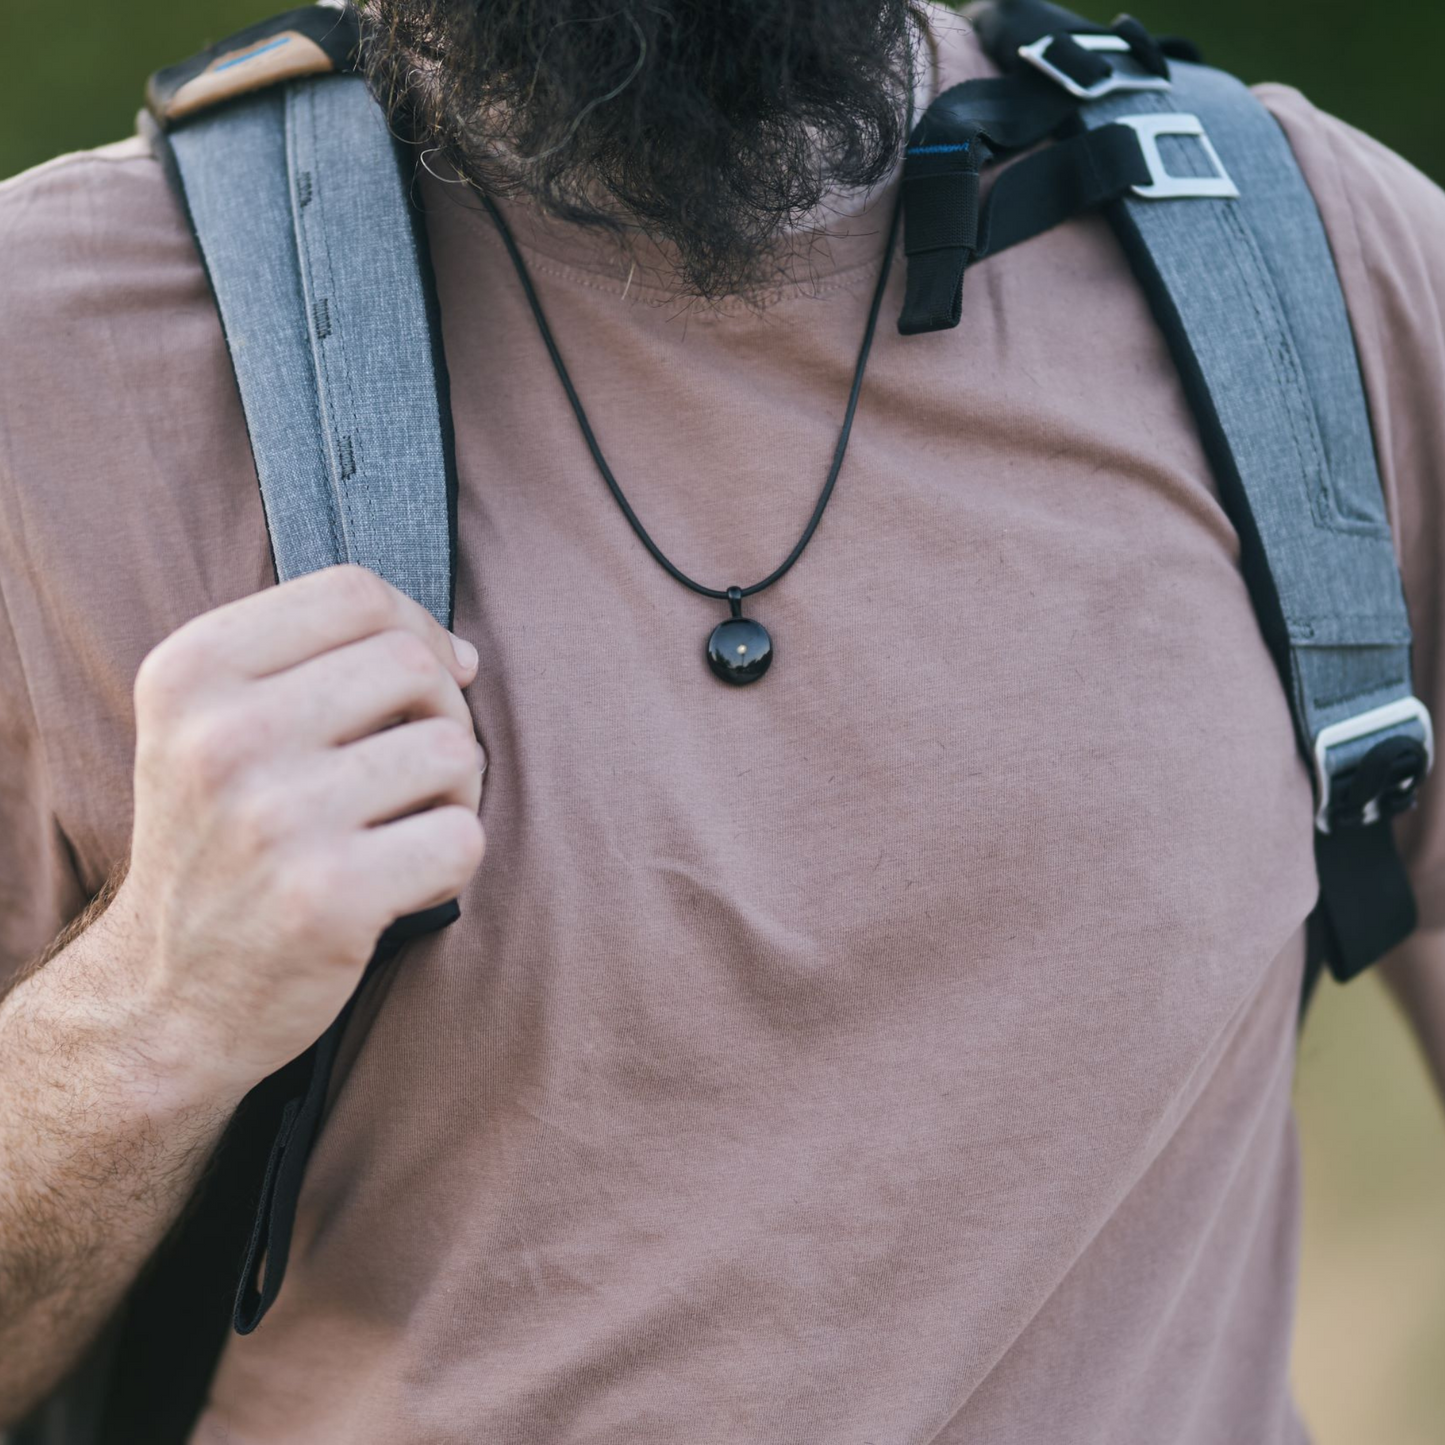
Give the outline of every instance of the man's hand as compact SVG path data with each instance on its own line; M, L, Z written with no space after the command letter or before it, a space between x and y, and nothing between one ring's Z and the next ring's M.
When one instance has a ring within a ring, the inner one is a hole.
M367 571L344 566L306 577L201 616L161 643L142 665L136 683L135 822L130 871L111 909L133 938L129 952L142 972L136 981L191 1058L200 1050L230 1079L248 1086L297 1055L327 1027L351 994L382 930L396 918L454 897L482 861L483 835L478 816L483 758L461 690L476 675L476 651L451 637L425 610Z
M371 573L343 566L280 586L197 618L158 646L141 667L136 685L135 819L130 869L108 909L0 1001L0 1429L12 1421L64 1372L109 1313L180 1210L236 1102L255 1083L305 1049L332 1021L354 989L380 933L396 918L455 896L479 866L484 846L478 815L483 761L461 690L476 675L476 652Z

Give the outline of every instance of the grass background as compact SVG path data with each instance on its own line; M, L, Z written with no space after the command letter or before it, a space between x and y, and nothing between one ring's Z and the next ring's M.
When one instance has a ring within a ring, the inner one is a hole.
M1130 9L1158 34L1183 34L1201 43L1211 62L1252 81L1281 80L1298 85L1318 104L1367 130L1413 160L1438 180L1445 181L1445 106L1439 61L1445 54L1445 6L1438 0L1391 0L1384 23L1374 25L1369 9L1349 0L1135 0ZM8 71L0 93L0 178L66 150L82 148L128 133L146 75L247 24L285 8L286 0L144 0L125 5L88 0L0 0L0 52ZM1075 7L1101 19L1112 13L1102 0L1074 0Z
M1441 1445L1445 1440L1445 1121L1411 1041L1379 985L1370 979L1345 990L1325 989L1303 1040L1297 1095L1306 1174L1305 1260L1297 1354L1300 1401L1321 1445ZM1445 49L1445 6L1438 0L1394 0L1377 26L1365 8L1335 0L1137 0L1135 13L1157 33L1185 34L1204 45L1208 59L1252 81L1275 79L1298 85L1317 103L1386 141L1438 180L1445 181L1445 93L1438 66ZM97 0L0 0L0 54L8 63L0 95L0 177L57 154L118 138L130 132L146 73L281 7L245 0L145 0L125 7Z

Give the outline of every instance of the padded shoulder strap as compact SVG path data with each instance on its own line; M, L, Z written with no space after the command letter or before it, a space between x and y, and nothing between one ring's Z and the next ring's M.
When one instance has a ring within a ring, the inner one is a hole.
M410 175L379 106L357 75L326 74L262 88L169 128L163 138L218 304L250 434L278 578L283 581L340 562L354 562L381 575L450 627L453 595L455 483L446 376L426 249L410 193ZM321 1122L332 1062L347 1016L345 1011L309 1051L247 1096L232 1132L245 1142L235 1171L254 1210L233 1313L237 1330L254 1329L282 1287L296 1203L310 1149ZM455 902L396 922L380 940L368 978L411 938L449 925L459 911Z
M164 138L219 308L243 403L280 581L345 560L369 567L427 607L445 626L451 621L454 486L445 374L415 207L385 117L357 75L323 75L248 94L168 129Z
M1255 530L1249 562L1266 567L1272 614L1263 621L1287 654L1294 709L1307 742L1342 719L1410 696L1410 633L1350 323L1317 208L1278 124L1242 84L1218 71L1175 62L1172 92L1117 96L1080 112L1086 128L1157 118L1160 159L1175 175L1211 174L1216 170L1200 146L1207 136L1240 194L1230 202L1185 196L1166 205L1134 195L1122 201L1115 223L1172 343L1192 374L1187 379L1208 417L1211 447ZM1183 112L1204 123L1201 136L1181 123Z
M255 29L152 83L151 141L166 162L186 210L218 305L247 423L279 581L348 560L377 572L451 625L455 486L446 371L421 219L410 197L410 168L362 79L346 72L350 51L320 44L340 22L334 9L312 6ZM144 1440L150 1445L182 1445L202 1404L227 1325L252 1329L280 1291L304 1168L321 1121L334 1052L350 1011L350 1004L316 1044L245 1097L226 1134L199 1196L131 1294L104 1387L97 1441ZM379 941L367 977L386 965L408 939L446 926L459 915L454 902L396 922ZM226 92L177 108L194 76L226 76L231 65L253 67ZM292 69L264 68L300 35Z
M370 567L427 607L443 625L451 624L455 487L446 372L420 214L410 199L409 170L363 80L347 73L355 47L355 19L335 6L315 6L258 26L152 80L149 138L172 173L215 293L248 427L279 580L347 560ZM233 1311L238 1327L252 1328L281 1286L297 1192L325 1097L331 1059L347 1018L345 1011L318 1043L246 1096L231 1123L196 1200L132 1291L112 1341L15 1434L15 1441L77 1445L181 1445L190 1437ZM447 925L459 914L454 902L398 922L380 940L369 974L387 963L408 939Z
M1239 197L1127 198L1114 209L1114 222L1180 365L1221 486L1242 535L1246 580L1286 682L1301 742L1314 768L1317 794L1316 848L1331 962L1338 977L1353 976L1414 930L1414 901L1392 842L1390 812L1412 798L1434 750L1429 715L1412 694L1411 635L1354 341L1332 255L1313 196L1277 123L1243 85L1218 71L1175 62L1172 91L1109 97L1080 112L1086 128L1123 120L1153 138L1154 184L1167 191L1170 177L1228 175ZM1385 771L1361 795L1357 786L1370 758Z
M1315 202L1280 126L1244 85L1219 72L1175 58L1164 87L1113 64L1122 41L1038 0L1003 0L970 13L1000 66L1042 72L1075 98L1077 130L1124 125L1136 132L1149 176L1110 208L1111 218L1171 347L1242 544L1243 570L1263 629L1284 679L1301 745L1313 768L1317 795L1316 841L1325 950L1337 977L1352 977L1414 929L1416 907L1392 838L1391 817L1411 804L1434 755L1430 715L1413 695L1408 620L1352 332L1331 251Z

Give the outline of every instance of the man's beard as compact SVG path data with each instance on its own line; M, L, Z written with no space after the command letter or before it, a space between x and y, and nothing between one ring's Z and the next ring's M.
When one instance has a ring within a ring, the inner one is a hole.
M910 0L364 0L366 63L378 93L412 137L467 179L497 195L524 195L564 220L623 236L638 231L666 249L680 290L708 300L763 291L781 270L779 241L839 192L873 187L891 174L903 147L914 77Z

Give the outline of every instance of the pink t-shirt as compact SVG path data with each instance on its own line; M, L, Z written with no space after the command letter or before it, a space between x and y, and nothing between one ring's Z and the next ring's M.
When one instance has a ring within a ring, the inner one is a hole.
M1290 1445L1303 1439L1286 1381L1297 1251L1298 1175L1290 1103L1304 921L1315 899L1310 784L1177 374L1106 222L1084 218L976 267L956 332L900 338L898 265L838 492L804 561L750 608L776 635L779 660L760 686L728 690L705 671L700 644L724 609L677 586L645 554L594 471L497 238L464 189L429 183L426 195L452 375L460 470L458 628L482 653L469 701L491 761L482 813L491 845L455 928L410 948L360 1010L305 1188L286 1288L257 1334L230 1342L196 1441L232 1445L1041 1445ZM131 821L131 680L144 653L186 619L270 582L266 531L226 350L191 241L156 161L135 142L54 162L0 190L0 974L35 952L125 856ZM641 518L679 566L720 587L765 576L795 541L826 471L877 266L892 189L852 211L765 308L684 309L596 241L514 211L541 296L605 448ZM1445 523L1445 197L1408 165L1284 88L1265 88L1322 205L1356 329L1415 626L1418 690L1443 718L1440 555ZM1427 925L1445 926L1445 812L1435 783L1402 832ZM941 85L988 71L966 28L935 13Z

